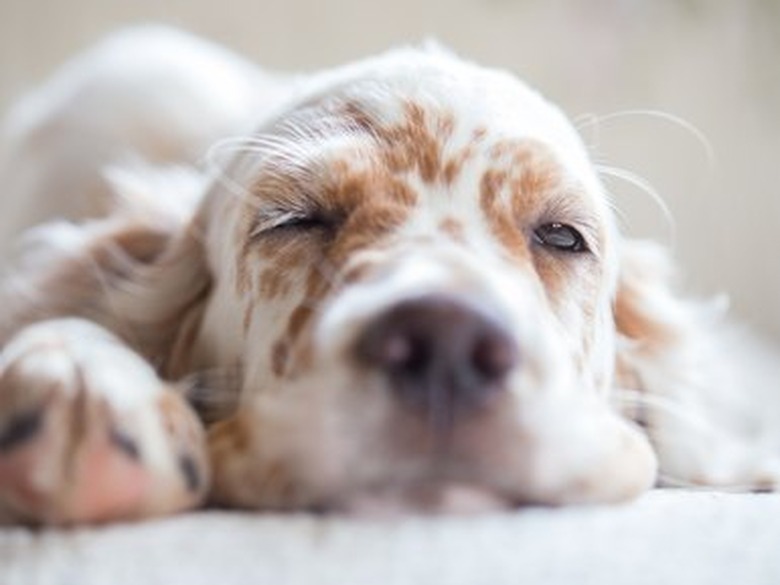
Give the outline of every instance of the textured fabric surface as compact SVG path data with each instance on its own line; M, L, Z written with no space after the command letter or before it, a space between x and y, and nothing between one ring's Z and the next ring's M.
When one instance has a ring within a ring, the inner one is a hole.
M575 585L624 583L657 585L662 583L773 585L780 583L780 495L765 494L740 495L668 490L652 492L633 504L616 507L549 509L527 509L511 513L469 518L415 518L363 520L303 515L262 515L221 512L201 512L158 521L90 529L31 531L17 528L0 531L0 584L116 585L129 584L246 585L250 583L289 584L461 584L465 585L534 583Z

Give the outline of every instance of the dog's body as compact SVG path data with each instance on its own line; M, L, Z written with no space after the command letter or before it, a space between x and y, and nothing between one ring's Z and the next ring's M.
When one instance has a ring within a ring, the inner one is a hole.
M207 496L222 504L266 508L352 508L376 501L433 508L540 503L608 502L630 498L654 484L659 461L662 477L690 484L774 490L780 483L771 416L724 377L704 311L671 294L664 255L652 245L625 240L617 232L603 188L575 131L560 112L508 74L479 68L436 49L398 51L313 77L268 76L220 49L171 31L145 28L120 35L73 64L14 111L3 163L5 235L62 216L72 220L45 224L28 233L3 284L0 332L4 345L0 378L0 517L12 521L75 522L162 514L198 504ZM777 406L769 387L759 400Z

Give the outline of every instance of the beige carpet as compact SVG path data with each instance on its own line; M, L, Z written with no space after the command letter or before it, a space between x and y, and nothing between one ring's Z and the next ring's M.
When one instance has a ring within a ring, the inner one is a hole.
M257 515L241 513L201 512L155 522L90 529L33 532L23 529L0 530L0 584L117 585L195 585L302 584L365 585L422 584L426 585L533 584L557 585L666 584L776 585L780 583L780 494L740 495L670 491L654 491L633 504L617 507L520 510L516 513L468 518L414 518L374 521L302 515Z

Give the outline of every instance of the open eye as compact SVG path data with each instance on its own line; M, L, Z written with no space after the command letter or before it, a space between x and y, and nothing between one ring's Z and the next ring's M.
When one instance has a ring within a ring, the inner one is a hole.
M571 226L560 223L554 222L541 225L534 232L534 238L535 242L545 247L564 252L579 253L588 251L588 247L581 233Z

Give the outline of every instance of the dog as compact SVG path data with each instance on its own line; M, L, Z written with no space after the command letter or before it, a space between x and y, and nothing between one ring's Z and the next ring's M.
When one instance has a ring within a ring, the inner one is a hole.
M363 511L387 508L438 512L628 501L661 482L749 490L778 488L777 444L766 442L764 407L739 409L749 377L730 378L726 339L735 339L704 304L685 300L673 289L668 254L659 246L620 235L607 193L576 129L562 112L511 74L471 64L436 46L401 49L311 76L267 73L223 49L178 31L150 26L119 32L69 64L12 110L8 120L1 168L6 267L0 294L0 517L5 523L73 524L159 516L209 503L250 509Z

